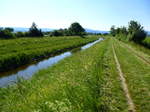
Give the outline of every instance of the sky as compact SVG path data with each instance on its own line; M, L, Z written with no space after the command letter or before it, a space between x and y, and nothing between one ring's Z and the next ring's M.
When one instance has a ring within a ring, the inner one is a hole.
M30 27L32 23L33 22L34 22L41 28L68 28L72 22L79 22L84 28L88 28L98 30L109 30L112 25L114 25L118 27L123 26L127 26L129 21L131 20L135 20L139 22L143 25L145 30L149 30L150 32L150 0L0 0L0 27Z

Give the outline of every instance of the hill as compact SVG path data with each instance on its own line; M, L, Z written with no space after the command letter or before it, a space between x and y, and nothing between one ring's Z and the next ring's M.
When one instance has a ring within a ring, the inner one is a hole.
M109 33L109 31L104 31L96 30L85 28L86 32L89 33L100 33L104 34L105 33ZM18 31L22 32L26 32L30 29L29 28L19 27L12 27L14 28L14 32L20 32ZM46 32L55 30L57 29L47 28L41 28L43 32Z

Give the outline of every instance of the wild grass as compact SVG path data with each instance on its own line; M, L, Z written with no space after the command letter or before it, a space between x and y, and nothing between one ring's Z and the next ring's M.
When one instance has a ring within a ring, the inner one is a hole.
M88 49L75 53L71 56L63 60L49 68L41 71L36 74L29 80L24 80L20 79L18 83L9 87L5 88L0 88L0 111L3 112L66 112L128 112L128 107L124 91L123 91L118 73L113 55L112 46L112 42L115 48L118 59L127 82L130 94L136 107L137 112L149 112L150 108L150 104L149 93L150 89L149 85L150 81L150 68L148 64L136 57L134 53L127 48L123 43L113 39L105 38L105 40L95 45ZM131 46L138 52L140 51L138 47L125 43Z
M54 37L36 38L24 38L5 40L0 40L0 72L9 70L31 62L35 60L43 58L48 56L55 55L62 52L66 51L70 49L78 47L98 39L99 38L95 36L91 36L86 38L76 37Z
M127 47L123 46L123 44L117 40L113 42L114 43L116 51L119 61L121 65L122 70L124 74L128 84L130 93L133 100L135 104L137 112L149 112L150 108L150 96L149 98L150 92L150 85L149 87L150 81L150 65L148 65L143 61L136 56L135 55L132 51L130 51Z
M83 51L75 53L75 54L61 61L48 69L42 70L31 78L30 80L22 80L15 85L7 88L0 88L0 106L1 112L60 112L127 112L127 104L124 95L117 72L114 60L112 53L111 44L112 44L110 39L107 39L102 42L98 43L92 47Z
M132 48L136 50L144 53L148 55L150 55L150 51L148 47L144 45L145 42L145 44L149 44L149 42L150 38L148 36L142 43L142 44L138 44L133 42L125 41L121 41L123 42L127 44L127 45L132 47Z

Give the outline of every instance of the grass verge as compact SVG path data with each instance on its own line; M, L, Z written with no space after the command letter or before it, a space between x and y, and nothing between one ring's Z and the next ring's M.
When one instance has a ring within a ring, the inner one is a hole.
M22 81L14 86L6 88L0 88L0 106L1 112L9 112L11 109L11 112L53 112L127 112L127 104L121 86L119 77L116 68L114 60L112 53L111 43L110 39L107 39L102 42L97 44L90 48L80 52L78 52L71 56L61 61L48 69L42 70L38 73L31 78L33 79Z
M121 65L122 70L124 74L128 84L130 93L136 107L137 112L149 112L150 108L150 85L149 87L150 81L150 66L146 64L132 53L127 47L123 47L123 44L117 40L113 42L114 43L116 51L119 61Z

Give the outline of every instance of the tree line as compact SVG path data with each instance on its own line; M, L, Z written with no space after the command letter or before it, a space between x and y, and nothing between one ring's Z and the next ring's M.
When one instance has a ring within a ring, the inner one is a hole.
M50 32L50 36L82 36L86 35L85 29L78 23L76 21L74 24L73 22L67 30L67 28L65 29L54 30L53 32Z
M53 36L79 36L84 37L82 36L86 35L85 29L77 22L71 24L69 28L63 29L55 30L51 32L42 32L42 30L37 28L37 25L33 22L31 27L30 27L28 32L17 32L15 33L13 28L0 28L0 38L8 39L10 38L25 37L43 37L44 35Z
M117 28L113 25L110 30L110 34L120 40L125 41L132 41L136 43L140 43L141 44L144 39L145 39L147 34L144 30L144 28L145 27L141 26L141 24L136 21L131 20L128 25L128 27L124 27L123 25L123 27L119 27Z

